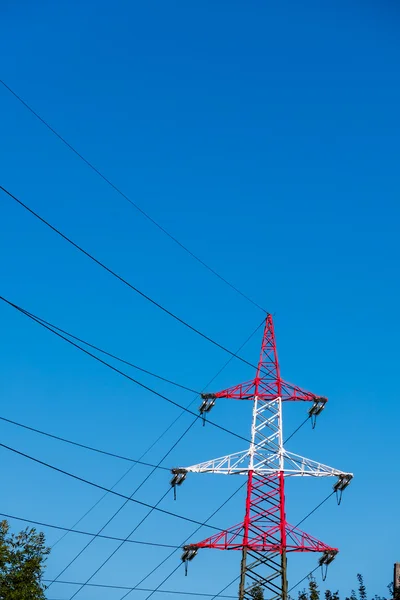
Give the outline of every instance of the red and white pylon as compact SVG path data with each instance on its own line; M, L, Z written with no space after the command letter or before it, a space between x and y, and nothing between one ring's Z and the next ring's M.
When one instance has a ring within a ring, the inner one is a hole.
M181 559L186 562L192 560L199 548L211 548L223 550L241 550L242 554L239 593L239 600L251 599L251 589L257 584L269 592L269 598L287 600L286 552L321 552L320 565L329 565L339 550L330 547L288 523L286 519L284 483L287 476L337 477L334 489L340 494L354 476L285 450L283 443L282 424L282 401L305 401L313 403L309 411L310 417L314 419L323 410L327 399L306 391L281 379L277 354L272 316L267 315L260 356L255 379L212 394L203 394L203 403L200 408L201 412L208 412L218 398L226 398L253 401L253 411L250 447L246 450L191 466L173 469L172 486L181 485L188 472L245 475L247 479L247 491L244 521L203 541L186 545Z

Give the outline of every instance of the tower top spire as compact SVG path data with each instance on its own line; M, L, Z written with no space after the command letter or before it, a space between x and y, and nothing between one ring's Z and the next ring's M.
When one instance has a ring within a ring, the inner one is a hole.
M253 400L256 395L261 400L273 400L279 397L284 401L299 401L316 402L324 404L327 402L327 398L305 390L281 378L275 335L273 320L272 315L268 314L266 318L261 347L260 356L256 373L254 379L230 387L217 392L202 394L202 398L207 400L221 398L226 398L240 400Z

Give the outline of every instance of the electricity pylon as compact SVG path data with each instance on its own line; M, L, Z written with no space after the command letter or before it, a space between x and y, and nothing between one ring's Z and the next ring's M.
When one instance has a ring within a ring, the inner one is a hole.
M212 408L217 398L226 398L240 400L251 400L253 404L250 447L246 450L191 466L173 469L172 486L181 485L188 472L233 475L243 475L247 477L247 490L244 521L199 542L186 545L181 559L186 563L194 558L199 548L211 548L223 550L237 550L242 552L239 591L239 600L250 599L252 590L256 584L268 591L270 600L287 600L288 594L287 575L287 552L321 552L320 565L326 567L334 558L338 551L288 523L285 510L285 476L338 477L333 489L340 495L353 477L352 473L346 473L285 450L282 435L282 401L300 401L313 402L308 414L314 420L324 408L327 399L304 390L283 380L280 374L272 315L267 315L259 361L255 379L215 393L202 395L203 401L199 411L205 414Z

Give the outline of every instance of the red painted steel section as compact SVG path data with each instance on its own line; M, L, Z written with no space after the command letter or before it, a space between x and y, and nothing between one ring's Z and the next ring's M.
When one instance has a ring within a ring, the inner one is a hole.
M289 552L315 552L338 551L299 529L288 524L285 516L284 493L284 479L281 472L276 475L257 478L253 472L249 472L248 487L246 502L246 514L243 522L212 536L201 542L189 545L198 548L210 548L222 550L241 550L245 548L260 552L266 552L273 551L282 554L283 549ZM262 509L264 504L267 508Z
M314 401L318 396L311 392L302 389L286 381L281 378L276 346L274 328L272 316L268 314L266 321L262 343L260 357L255 379L244 383L239 384L215 393L216 398L227 398L240 400L247 399L253 400L256 395L261 400L274 400L279 396L284 401Z
M287 524L286 522L285 505L284 482L284 472L280 471L279 475L280 495L280 510L281 532L281 541L282 547L284 550L287 546L286 531Z
M243 547L248 547L249 531L250 516L251 506L251 499L252 487L253 471L250 470L248 473L247 491L246 502L246 508L244 521L243 526L244 530L243 539Z

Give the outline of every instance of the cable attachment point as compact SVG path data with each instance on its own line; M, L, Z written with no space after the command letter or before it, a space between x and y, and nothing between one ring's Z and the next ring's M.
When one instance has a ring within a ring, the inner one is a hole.
M343 474L338 476L338 481L334 484L333 488L336 493L337 501L338 505L340 505L342 497L343 490L349 485L354 475L350 474Z
M188 568L188 562L190 562L196 555L198 551L198 547L194 546L184 546L183 549L183 553L181 557L182 562L184 562L185 566L185 576L187 576Z
M174 500L176 500L176 490L177 486L180 486L186 478L187 472L185 469L181 468L175 468L171 470L173 476L170 482L170 483L174 490Z
M316 425L316 419L319 414L323 411L327 402L327 398L323 397L315 397L313 406L309 409L308 413L311 419L312 425L312 429L314 429Z
M206 394L201 394L202 402L200 406L199 407L199 411L202 417L203 422L203 426L205 425L206 417L207 413L209 413L215 404L216 399L216 395L211 393L204 393Z
M322 576L323 581L327 580L326 579L328 566L335 558L338 552L337 550L326 550L322 555L319 560L319 566L321 566Z

